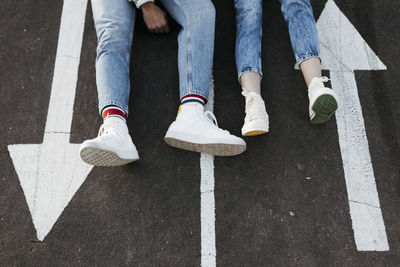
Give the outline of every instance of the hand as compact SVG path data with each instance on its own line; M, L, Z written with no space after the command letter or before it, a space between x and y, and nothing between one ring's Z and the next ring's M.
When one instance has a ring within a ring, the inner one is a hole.
M169 27L166 15L167 14L152 2L147 2L141 6L144 21L149 31L155 33L168 33L169 31Z

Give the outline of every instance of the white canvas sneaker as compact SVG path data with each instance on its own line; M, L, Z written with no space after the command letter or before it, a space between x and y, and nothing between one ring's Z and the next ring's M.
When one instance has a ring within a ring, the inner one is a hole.
M166 143L174 147L197 152L220 156L232 156L240 154L246 150L246 144L243 139L230 134L228 131L220 129L217 124L215 116L209 111L204 112L204 106L198 103L188 103L181 106L176 119L170 126L166 134L164 139Z
M268 115L266 111L265 104L261 96L254 92L248 92L243 89L242 94L245 98L245 110L246 114L243 126L241 130L243 136L253 136L263 134L269 132L269 119Z
M338 106L338 98L336 94L332 89L325 87L323 83L330 80L326 77L319 78L317 77L312 80L308 89L309 103L309 110L310 122L313 124L319 124L327 122L330 118L333 113L337 110Z
M126 124L122 119L115 117L107 117L104 122L99 131L98 137L83 142L80 147L80 155L83 161L89 164L97 166L118 166L130 163L139 159L139 156L135 146L133 143Z

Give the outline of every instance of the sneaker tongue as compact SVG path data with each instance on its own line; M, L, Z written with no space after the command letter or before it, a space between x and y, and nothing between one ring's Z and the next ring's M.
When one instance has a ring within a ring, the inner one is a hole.
M264 101L262 100L261 95L258 94L254 92L251 92L246 95L246 106L249 105L264 105Z

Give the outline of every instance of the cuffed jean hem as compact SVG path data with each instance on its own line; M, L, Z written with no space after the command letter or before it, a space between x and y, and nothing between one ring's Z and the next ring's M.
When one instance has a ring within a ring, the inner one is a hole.
M128 116L128 108L121 104L115 101L107 101L105 102L104 102L100 104L99 105L99 112L100 116L102 116L102 112L105 107L109 106L113 105L111 106L116 106L122 109L124 112L127 118Z
M186 96L189 95L198 95L204 97L206 100L207 103L208 99L208 92L207 94L203 92L194 90L189 90L191 91L186 91L180 95L180 99L181 99Z
M315 54L311 53L307 54L297 58L297 62L295 64L295 69L299 69L301 64L302 63L307 60L311 58L316 58L320 59L320 62L322 62L322 60L320 56L320 55Z
M245 68L241 71L238 74L238 81L240 85L240 80L242 75L247 72L253 72L258 73L261 77L262 79L263 75L261 69L256 68L252 67L249 67Z

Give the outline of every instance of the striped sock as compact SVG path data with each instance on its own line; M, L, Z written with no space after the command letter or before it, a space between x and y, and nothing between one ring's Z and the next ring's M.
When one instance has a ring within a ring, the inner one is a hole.
M195 102L199 103L203 105L206 104L207 100L207 99L202 96L194 94L189 94L191 95L187 95L181 98L181 104L187 104L185 103Z
M108 106L103 109L102 113L103 121L107 116L110 117L117 117L122 119L125 121L126 119L126 115L124 111L120 108L116 106Z

